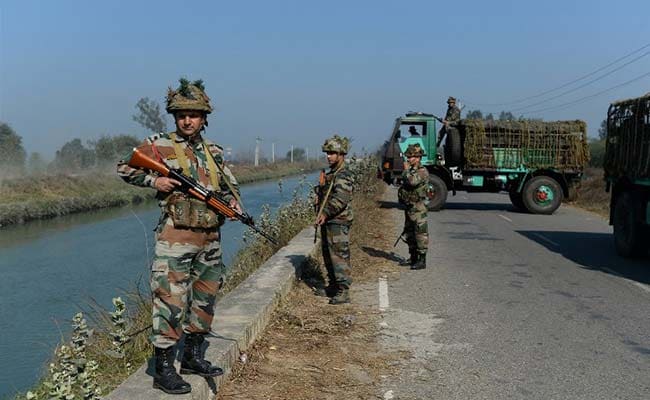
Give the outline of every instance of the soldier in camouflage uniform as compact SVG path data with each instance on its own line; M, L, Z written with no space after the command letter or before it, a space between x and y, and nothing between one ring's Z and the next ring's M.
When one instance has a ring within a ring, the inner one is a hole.
M446 114L443 120L443 126L440 130L437 145L438 148L443 140L447 132L452 129L457 129L456 127L459 122L461 118L461 111L456 105L456 99L450 96L447 101L448 107Z
M185 343L181 364L181 374L197 374L204 377L220 376L224 371L203 358L201 348L205 335L210 331L217 292L223 282L225 272L220 241L220 227L224 222L224 217L209 209L205 203L191 198L177 190L180 182L157 174L149 170L132 168L128 164L131 155L118 163L118 174L128 183L139 186L155 188L162 213L155 231L155 253L152 265L151 284L153 299L153 326L151 339L155 352L155 373L153 386L168 393L177 394L191 392L191 386L178 375L174 367L174 348L185 332ZM207 116L212 110L209 99L205 93L202 81L191 82L181 78L179 89L168 91L166 111L174 116L176 128L174 132L153 134L137 148L143 153L174 168L182 168L183 172L211 190L221 193L231 206L240 211L238 182L224 163L222 147L203 138L202 132L207 124Z
M405 218L404 233L406 237L406 242L409 248L411 269L422 269L426 268L426 255L428 246L427 199L427 193L429 185L429 174L426 168L420 164L421 158L425 155L423 150L418 143L413 145L409 145L404 155L407 159L404 166L404 171L402 177L402 184L398 191L398 198L400 202L405 205Z
M349 149L349 142L347 138L336 135L326 140L321 149L327 154L327 159L330 169L326 176L324 186L320 188L323 198L318 201L318 213L315 224L321 228L321 243L324 262L328 273L329 285L327 292L331 294L329 304L341 304L350 302L349 289L352 282L351 273L349 239L350 230L353 219L353 214L351 206L353 186L353 176L348 166L345 162L345 156Z

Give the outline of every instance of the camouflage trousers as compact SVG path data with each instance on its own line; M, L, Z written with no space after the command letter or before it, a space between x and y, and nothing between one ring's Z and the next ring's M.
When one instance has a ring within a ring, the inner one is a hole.
M405 221L404 230L407 243L411 254L417 253L426 254L428 246L428 211L424 201L421 201L412 205L408 205L405 211Z
M222 262L222 255L219 229L206 230L202 229L175 229L170 218L165 218L157 228L154 259L152 264L151 287L153 298L153 310L152 314L153 326L150 340L155 347L164 348L172 346L179 341L183 333L209 333L213 318L216 295L224 279L225 267Z
M351 273L349 238L350 226L340 224L328 223L321 226L321 244L324 263L327 270L330 285L337 284L345 288L349 288L352 282Z

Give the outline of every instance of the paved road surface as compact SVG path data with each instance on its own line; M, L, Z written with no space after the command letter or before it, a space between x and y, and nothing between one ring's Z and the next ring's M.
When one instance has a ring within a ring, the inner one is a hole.
M460 193L450 198L446 210L429 214L430 245L426 271L403 270L398 281L389 278L382 341L388 350L407 348L414 357L403 362L399 379L387 380L382 392L385 399L646 399L650 399L650 258L639 261L627 261L616 256L611 239L611 228L602 217L563 205L552 217L515 212L506 195ZM407 251L403 245L399 250L404 256Z

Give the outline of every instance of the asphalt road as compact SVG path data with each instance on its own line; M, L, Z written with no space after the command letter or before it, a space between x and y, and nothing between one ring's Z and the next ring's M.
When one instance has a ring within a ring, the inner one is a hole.
M387 350L406 349L413 356L400 362L400 377L386 379L382 392L383 399L650 399L650 258L635 261L623 260L616 255L607 221L597 215L564 205L551 217L515 212L506 195L460 193L450 198L445 211L429 213L430 242L427 269L419 271L402 270L399 279L388 280L381 340ZM406 247L402 245L398 253L406 255Z

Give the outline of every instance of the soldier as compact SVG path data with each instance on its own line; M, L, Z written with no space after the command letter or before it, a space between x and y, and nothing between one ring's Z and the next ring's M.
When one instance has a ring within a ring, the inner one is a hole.
M426 255L428 243L427 204L426 206L429 177L429 174L426 168L421 165L421 158L425 155L423 150L419 144L409 145L404 155L408 159L404 164L404 171L402 177L402 184L398 191L398 198L400 202L406 206L405 213L405 218L404 233L406 237L406 242L409 248L411 269L417 270L426 268Z
M153 387L172 394L189 393L192 387L176 372L173 363L175 356L174 348L185 332L185 341L180 370L181 374L197 374L204 377L220 376L224 371L205 360L201 348L204 338L211 328L217 291L223 282L225 269L222 259L220 227L224 222L224 217L213 212L204 202L196 200L176 190L180 182L143 169L134 169L127 164L130 156L118 163L118 175L128 183L139 186L155 188L162 213L155 231L155 253L152 265L151 284L153 299L153 319L151 341L154 347L155 367ZM240 211L238 183L225 164L221 147L203 138L202 132L208 124L207 115L213 110L201 81L190 82L182 78L178 90L168 89L166 111L174 116L176 131L151 135L138 147L139 151L174 168L182 168L183 172L211 190L220 192L231 206Z
M321 230L321 243L324 262L328 273L329 283L326 293L332 296L329 301L330 304L341 304L350 302L349 288L352 282L351 274L349 239L350 228L353 221L353 214L351 205L353 186L353 176L344 160L349 148L349 142L347 138L336 135L326 140L321 149L327 154L327 159L330 169L327 174L324 185L320 189L323 198L318 200L318 212L315 223Z
M451 129L456 129L456 125L457 125L461 118L461 111L456 105L456 99L450 96L447 101L448 107L446 114L442 122L443 126L440 130L437 145L438 148L441 143L447 132Z

